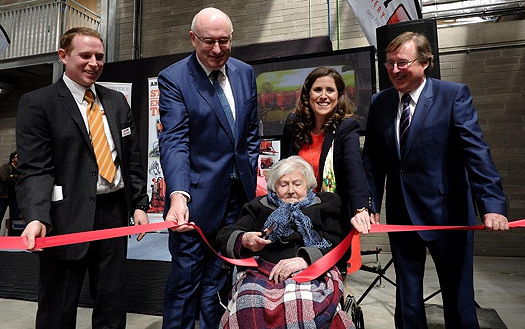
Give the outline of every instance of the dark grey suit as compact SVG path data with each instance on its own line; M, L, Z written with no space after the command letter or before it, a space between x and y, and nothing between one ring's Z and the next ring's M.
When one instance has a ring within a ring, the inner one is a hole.
M117 153L116 163L120 166L125 188L119 191L103 195L97 195L98 168L88 132L76 102L62 79L54 84L23 95L19 104L16 135L19 158L19 168L23 176L17 186L17 194L22 214L26 221L39 220L47 225L48 235L55 235L121 226L127 225L132 210L139 206L146 206L148 202L144 173L140 160L136 129L132 115L124 96L120 93L97 85L95 91L103 106ZM75 323L76 305L86 270L89 268L92 283L100 285L91 287L95 300L94 327L98 318L117 317L116 323L121 323L123 313L125 327L125 302L122 291L126 253L126 238L45 249L41 254L41 279L37 326L52 328L61 316L63 322ZM56 202L51 201L53 186L62 186L63 199ZM56 289L68 289L66 296L57 296ZM111 307L122 302L118 311ZM55 303L66 303L67 306L60 306ZM104 286L103 279L108 286Z

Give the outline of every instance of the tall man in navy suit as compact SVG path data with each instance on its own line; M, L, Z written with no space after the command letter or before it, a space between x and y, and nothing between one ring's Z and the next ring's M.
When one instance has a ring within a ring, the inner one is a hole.
M18 167L22 175L17 187L17 196L22 215L28 224L22 235L27 237L29 250L34 250L36 237L127 226L130 216L134 216L135 224L147 224L148 196L146 192L145 172L141 165L137 132L130 108L123 94L95 84L102 71L104 63L104 45L98 32L88 28L71 28L61 37L58 55L65 68L64 76L54 84L23 95L19 104L16 135L19 158ZM126 328L125 265L127 250L127 237L117 238L45 249L40 254L40 281L36 328L75 328L78 301L85 276L89 270L90 292L95 301L92 318L92 328Z
M490 230L508 230L506 199L501 187L501 179L490 156L489 149L483 139L469 90L465 85L434 79L426 76L426 71L432 68L433 58L428 38L420 34L405 32L394 39L386 49L386 67L393 86L373 96L369 112L364 150L364 160L367 168L374 209L380 211L386 177L386 196L387 222L391 224L414 225L472 225L476 223L475 205L482 217L485 227ZM462 231L422 231L415 232L391 233L389 237L396 273L397 285L395 319L396 328L427 328L423 298L423 278L427 248L435 263L442 291L446 328L479 328L474 304L473 273L473 233ZM373 215L372 222L379 223L379 212Z
M229 17L217 8L205 8L195 15L189 34L195 53L160 72L158 79L160 92L160 114L163 130L159 137L161 162L167 186L167 201L164 213L165 219L181 224L191 221L200 226L211 240L220 228L235 222L241 206L255 196L256 172L259 140L256 107L256 90L254 73L251 66L230 57L233 27ZM169 247L172 257L172 268L166 285L163 328L192 328L197 318L201 329L217 328L224 309L219 304L218 293L225 284L226 276L222 261L210 252L195 231L189 231L189 227L183 226L170 232Z

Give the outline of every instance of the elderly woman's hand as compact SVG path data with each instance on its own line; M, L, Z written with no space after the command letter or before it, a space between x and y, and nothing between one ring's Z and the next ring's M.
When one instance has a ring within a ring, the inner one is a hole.
M307 262L303 258L299 257L295 257L293 258L283 259L278 262L271 271L269 277L270 282L273 280L276 284L284 281L293 274L304 269L308 267Z
M266 239L261 238L262 234L261 232L247 232L243 234L242 239L242 246L254 252L260 251L261 250L267 245L271 243L271 241Z
M371 227L371 223L375 223L375 218L369 215L368 211L362 211L364 212L359 212L355 214L355 216L351 219L351 223L355 229L359 232L364 234L368 234Z

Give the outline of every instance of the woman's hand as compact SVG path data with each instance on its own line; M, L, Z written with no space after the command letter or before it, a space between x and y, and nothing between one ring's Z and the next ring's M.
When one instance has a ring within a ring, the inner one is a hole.
M371 227L371 223L375 223L375 218L369 215L368 211L362 211L364 212L359 212L355 214L355 215L351 220L351 222L354 228L359 232L363 234L368 234Z
M261 250L267 245L271 243L271 241L266 239L261 238L262 234L261 232L247 232L243 234L242 239L242 246L254 252L260 251Z
M276 284L284 281L293 274L304 269L308 267L307 262L303 258L299 257L295 257L293 258L283 259L276 264L270 273L269 278L270 281L274 281Z

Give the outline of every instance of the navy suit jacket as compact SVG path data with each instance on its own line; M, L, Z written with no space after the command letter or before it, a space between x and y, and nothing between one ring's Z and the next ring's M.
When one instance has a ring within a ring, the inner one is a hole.
M184 191L190 194L192 200L188 203L190 218L205 231L213 231L219 227L225 212L231 186L230 176L236 167L248 201L255 197L256 173L259 144L255 78L252 67L238 60L231 58L226 63L227 74L235 100L236 136L235 140L214 88L194 54L164 69L159 75L158 79L160 94L160 114L163 130L159 137L161 163L167 187L165 214L170 208L169 195L174 191Z
M506 215L506 199L501 186L501 179L491 158L488 145L484 141L468 87L458 83L443 81L427 77L426 84L419 98L409 130L404 154L400 154L395 131L395 119L397 114L399 101L398 92L392 87L373 96L368 117L366 137L364 148L364 159L367 170L374 209L380 211L386 176L386 195L387 221L391 224L437 225L472 225L476 224L474 202L481 214L492 212ZM433 240L441 237L443 233L439 231L420 231L420 236L426 240ZM404 203L408 212L409 222L401 209Z
M39 220L52 229L47 236L87 231L94 228L98 174L98 167L89 135L77 104L63 80L61 79L56 83L23 95L19 103L16 134L19 158L18 167L23 176L17 185L17 196L22 215L26 221ZM121 169L125 187L128 215L131 216L135 207L148 205L145 172L141 164L137 131L130 108L123 94L99 85L95 85L97 95L103 106L117 153L116 161ZM85 255L89 246L88 242L43 250L46 255L62 259L79 259ZM53 185L62 186L63 200L51 202ZM128 129L131 134L122 134L123 129Z

